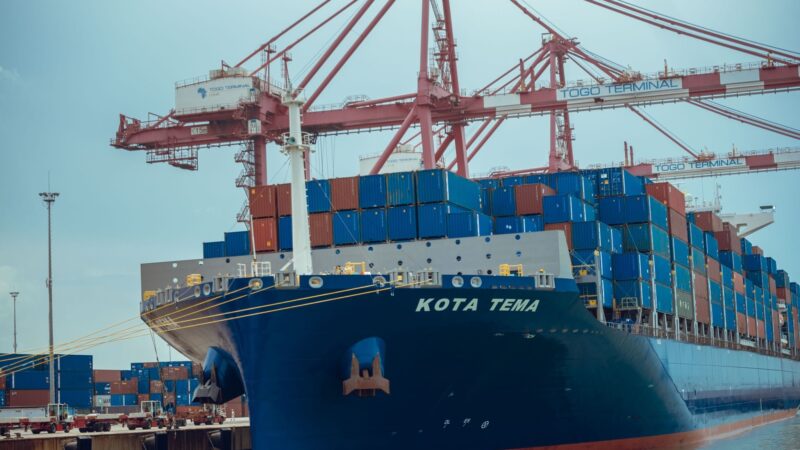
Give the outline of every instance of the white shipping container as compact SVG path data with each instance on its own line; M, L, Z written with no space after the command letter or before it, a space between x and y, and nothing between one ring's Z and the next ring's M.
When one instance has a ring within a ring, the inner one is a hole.
M257 97L257 88L252 77L235 76L219 78L177 87L175 99L175 110L177 115L231 109L237 108L240 101L251 101Z
M95 395L94 398L94 406L97 407L106 407L111 406L111 396L109 395Z

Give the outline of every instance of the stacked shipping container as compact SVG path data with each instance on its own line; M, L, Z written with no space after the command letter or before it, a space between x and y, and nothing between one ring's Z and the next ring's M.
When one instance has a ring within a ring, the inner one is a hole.
M187 361L170 361L168 362L143 362L131 363L131 370L98 370L94 372L95 407L112 407L135 406L143 401L152 400L159 400L167 407L198 406L191 402L192 393L199 383L200 366Z
M10 373L6 375L0 375L0 407L41 407L50 402L49 391L50 387L49 366L47 359L40 355L8 354L0 354L0 371ZM92 375L93 357L88 355L56 355L55 364L55 376L56 402L65 403L72 407L79 409L89 409L92 405Z

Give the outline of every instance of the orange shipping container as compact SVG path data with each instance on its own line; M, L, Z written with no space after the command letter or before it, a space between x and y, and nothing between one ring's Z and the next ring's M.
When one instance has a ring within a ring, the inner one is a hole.
M710 309L709 300L706 298L701 298L697 297L695 301L696 301L696 320L701 323L708 324L710 323Z
M138 394L137 399L139 404L140 403L141 403L149 400L150 398L149 394Z
M660 182L646 185L646 193L651 196L654 197L669 208L685 216L686 212L685 207L685 197L683 193L669 182Z
M737 329L738 333L743 334L747 334L747 319L744 313L738 312L736 314L736 319Z
M121 370L94 370L93 373L95 383L121 381Z
M249 191L249 206L250 212L253 218L258 218L275 217L277 208L276 207L276 194L277 190L275 185L261 185L259 186L251 187Z
M544 231L554 231L559 230L564 232L569 250L573 249L571 223L551 223L544 226Z
M707 278L703 276L698 274L694 274L694 282L693 287L696 297L708 300L709 295Z
M668 211L669 231L671 235L677 237L685 242L688 242L688 236L687 221L684 215L677 211L670 209Z
M762 320L757 320L757 324L758 336L761 337L765 337L766 333L765 322Z
M154 368L158 367L158 362L146 362L142 363L144 368Z
M706 258L707 270L707 274L708 278L719 283L721 282L721 268L719 262L709 257Z
M763 251L760 247L756 246L752 246L751 250L751 254L756 254L764 256L763 255Z
M188 373L187 367L180 366L182 367L168 367L162 368L162 380L183 380L189 378Z
M753 317L748 316L747 318L748 330L748 336L752 337L756 337L757 328L756 327L756 319Z
M332 245L333 238L332 227L332 215L329 213L318 213L316 214L310 214L309 217L310 239L312 247L328 247Z
M546 196L555 195L555 191L547 185L541 184L526 184L514 186L514 191L516 202L516 215L522 215L543 214L543 198Z
M113 394L136 394L138 391L138 378L134 377L129 380L115 381L111 382L110 393Z
M273 252L277 250L278 241L277 238L277 219L273 217L271 218L262 218L253 220L254 240L256 252Z
M331 206L334 211L355 210L359 209L359 177L347 177L345 178L335 178L329 180L331 195Z
M713 212L709 211L705 211L703 212L698 212L694 213L695 220L695 224L704 231L713 232L719 232L723 231L723 227L721 218Z
M728 223L723 223L723 231L714 233L716 238L718 241L719 250L724 251L729 251L737 254L741 254L741 243L737 233L736 228Z
M163 384L161 381L157 380L154 380L150 381L150 393L162 393L163 391Z
M769 278L769 288L770 292L772 295L776 295L777 293L776 282L772 275L770 275Z
M200 378L200 375L202 371L202 365L198 363L192 363L192 370L191 377L196 378Z
M790 297L789 296L789 292L787 288L778 288L776 289L777 297L784 300L787 304Z
M291 216L291 185L287 183L288 184L280 184L275 186L276 192L276 203L278 216Z
M7 397L7 406L12 407L45 407L49 402L49 390L9 390Z
M0 376L0 391L5 391L6 387L6 377L4 376ZM4 402L3 404L5 404Z

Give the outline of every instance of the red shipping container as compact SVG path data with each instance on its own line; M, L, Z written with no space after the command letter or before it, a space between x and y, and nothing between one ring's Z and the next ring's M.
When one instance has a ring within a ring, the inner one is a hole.
M196 378L200 378L200 375L202 371L202 365L198 363L192 363L192 370L191 377Z
M276 206L276 185L261 185L259 186L251 187L249 191L249 206L250 212L253 218L275 217L277 209Z
M121 381L121 370L94 370L93 373L95 383L108 382Z
M49 402L50 397L49 394L49 390L9 390L7 397L7 405L10 407L45 407Z
M331 206L333 211L355 210L359 209L359 177L349 177L345 178L329 179L331 196Z
M709 257L706 258L707 274L708 278L721 284L721 268L719 262Z
M545 224L544 229L546 231L555 231L559 230L564 232L566 239L567 245L569 250L573 250L572 235L572 224L568 222L564 223L557 223Z
M743 334L747 334L747 320L746 315L740 312L736 312L736 319L737 329L738 333Z
M756 327L756 319L753 317L748 316L747 318L748 330L747 335L753 337L757 336L756 335L757 330Z
M312 247L328 247L332 245L333 238L332 225L332 215L328 213L309 214L310 239Z
M769 275L769 288L770 292L773 296L777 294L776 282L772 275Z
M5 391L6 387L6 377L4 376L0 376L0 391Z
M138 394L137 399L139 404L140 403L141 403L149 400L150 398L149 394Z
M694 273L693 289L696 297L708 300L709 297L708 284L707 278L701 275Z
M672 209L668 210L669 227L669 231L671 235L676 237L680 239L685 242L688 242L688 234L687 221L684 215L679 212Z
M276 195L276 204L278 216L291 216L291 185L287 183L288 184L283 184L275 185Z
M543 214L543 198L546 196L555 195L555 191L547 185L541 184L526 184L522 185L518 185L514 187L516 203L516 215L522 215Z
M706 324L710 324L710 309L709 300L706 298L699 298L699 297L695 299L696 305L696 312L695 316L697 321Z
M273 252L277 250L278 241L277 238L277 218L272 217L270 218L253 219L253 236L256 252Z
M758 320L757 318L757 330L758 334L757 336L762 338L766 336L766 332L765 323L763 320Z
M723 231L723 227L721 218L713 212L709 211L699 212L694 213L695 220L695 224L700 228L705 231L712 232L719 232Z
M150 381L150 393L162 393L163 391L163 384L161 381L157 380L154 380Z
M111 382L110 394L134 394L138 393L138 378L134 377L129 380L117 381Z
M143 362L142 364L144 368L154 368L158 367L158 363L156 362Z
M745 287L744 278L742 274L734 272L733 274L734 290L736 292L743 294L745 294Z
M661 183L646 184L646 193L663 203L669 208L685 216L686 212L685 207L685 197L683 193L669 182L659 182Z
M751 254L763 255L763 251L760 247L756 246L752 246L751 250Z
M183 380L189 378L188 373L188 368L182 366L180 367L168 367L162 368L161 373L162 380Z
M728 223L723 223L723 231L714 233L717 240L718 240L719 250L733 252L737 254L741 254L741 243L735 228Z
M783 300L784 300L784 302L788 303L790 296L789 298L789 294L790 292L786 289L788 288L778 288L776 289L777 293L777 297Z

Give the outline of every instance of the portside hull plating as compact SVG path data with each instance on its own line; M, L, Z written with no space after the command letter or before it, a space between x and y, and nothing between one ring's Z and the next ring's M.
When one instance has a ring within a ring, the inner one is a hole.
M620 442L683 433L691 436L739 423L755 423L774 414L785 414L800 404L800 363L755 354L642 337L607 327L588 314L573 288L549 291L497 286L482 288L402 288L380 291L372 288L336 293L348 286L327 286L323 289L268 289L225 304L223 298L208 315L267 305L274 306L249 312L274 312L164 333L167 341L186 354L201 361L208 346L217 346L232 354L244 375L250 409L254 449L410 449L514 449L594 442L615 448ZM371 396L343 395L342 388L349 348L359 340L377 336L385 342L384 374L391 384L390 393ZM539 301L535 310L510 310L516 302L504 303L505 299ZM191 300L158 311L155 315L163 317L198 300ZM235 280L232 291L243 286L246 280Z

